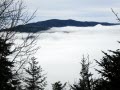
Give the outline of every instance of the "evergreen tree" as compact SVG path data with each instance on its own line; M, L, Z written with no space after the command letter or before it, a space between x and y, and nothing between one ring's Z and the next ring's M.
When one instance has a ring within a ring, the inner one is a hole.
M74 85L70 87L74 90L92 90L92 84L93 82L92 75L89 71L90 62L89 62L89 58L87 59L83 58L85 57L83 56L81 63L82 66L80 74L81 78L80 80L79 78L79 83L77 84L72 84ZM85 61L87 61L88 59L88 62Z
M94 81L94 86L93 90L112 90L108 88L110 88L109 82L103 79L103 78L99 78Z
M27 83L27 87L25 87L29 90L44 90L44 89L47 84L45 75L43 74L42 73L43 70L42 69L40 66L37 66L38 62L37 62L35 57L32 57L31 60L31 62L29 62L29 66L30 65L28 69L25 69L25 70L29 76L30 77L26 77L25 82Z
M106 90L120 90L120 85L119 87L120 81L120 49L115 50L117 51L113 51L109 50L109 52L114 53L112 55L106 54L108 53L103 52L105 55L101 60L99 63L97 60L97 64L98 63L101 68L102 66L102 69L101 70L97 70L108 83L107 85L109 85L109 88Z
M65 87L67 83L64 83L62 86L62 84L59 80L57 83L56 81L53 85L52 83L52 89L55 90L64 90Z
M15 66L13 64L15 63L11 61L9 61L8 56L12 54L14 52L10 50L12 44L10 43L5 42L5 40L1 38L0 39L0 90L15 90L16 86L15 86L17 82L14 78L14 76L12 72L12 68Z

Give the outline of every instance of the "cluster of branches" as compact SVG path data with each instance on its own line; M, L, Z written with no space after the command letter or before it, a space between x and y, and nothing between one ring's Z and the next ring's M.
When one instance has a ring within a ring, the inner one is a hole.
M0 3L0 38L3 39L4 43L8 43L12 44L12 52L11 50L12 54L11 61L15 63L19 63L19 65L17 69L14 69L15 73L19 73L18 72L22 67L27 60L28 60L29 56L33 54L38 48L39 47L35 47L36 43L37 36L33 38L28 39L30 38L29 37L34 35L33 33L29 33L27 36L23 37L22 34L23 33L19 33L15 32L15 27L19 25L23 25L27 23L34 17L34 13L30 16L29 17L25 11L25 6L23 4L22 0L1 0ZM20 34L21 35L21 39L23 40L19 41L18 40L17 34Z
M21 73L24 67L24 66L35 52L38 50L38 47L35 47L37 38L38 36L33 37L35 38L31 38L29 37L34 36L34 33L28 33L28 36L26 33L26 36L22 35L24 33L20 33L16 32L16 28L15 27L19 25L24 25L30 21L34 16L34 12L31 16L28 16L25 10L25 6L23 4L22 0L0 0L0 90L16 90L16 88L20 83L19 81L23 79L20 76ZM20 35L20 37L17 36ZM21 37L21 41L20 39Z

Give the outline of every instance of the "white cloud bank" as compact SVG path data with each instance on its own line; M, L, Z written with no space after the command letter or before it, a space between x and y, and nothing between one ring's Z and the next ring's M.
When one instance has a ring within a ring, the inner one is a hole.
M81 66L80 67L80 63L83 53L86 57L88 53L90 57L90 59L93 63L94 65L94 59L98 59L97 60L101 59L103 55L101 51L101 50L106 51L110 49L111 50L115 50L119 48L120 48L120 44L119 44L116 42L120 40L120 26L104 26L98 25L94 27L65 27L57 28L55 27L50 29L50 30L38 33L40 34L40 36L38 40L37 45L41 47L35 55L40 64L47 74L48 87L50 90L51 86L51 83L53 83L57 81L68 82L72 83L79 78L79 74Z
M88 53L91 61L94 61L94 59L98 59L102 58L103 54L102 54L101 50L106 51L109 49L115 50L118 48L119 48L120 44L117 43L118 40L120 40L120 26L104 26L98 25L94 27L64 27L58 28L54 27L47 31L41 32L40 35L38 42L38 45L41 47L36 54L37 59L40 63L45 71L47 72L49 87L51 86L50 84L55 82L56 81L60 80L63 82L68 82L66 81L73 82L79 77L80 67L80 63L79 63L81 59L83 54L84 54L87 56Z

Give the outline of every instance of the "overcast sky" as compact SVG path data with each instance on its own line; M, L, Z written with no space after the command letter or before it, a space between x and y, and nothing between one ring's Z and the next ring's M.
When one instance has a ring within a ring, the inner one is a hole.
M34 22L41 21L51 19L73 19L81 21L92 21L109 22L117 22L116 18L111 11L111 7L112 8L117 12L120 13L120 0L24 0L29 12L30 13L34 12L37 8L36 17L31 21Z

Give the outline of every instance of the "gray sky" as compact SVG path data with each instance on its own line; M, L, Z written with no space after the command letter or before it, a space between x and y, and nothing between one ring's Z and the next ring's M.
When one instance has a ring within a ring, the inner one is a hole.
M117 22L116 18L111 11L111 7L112 8L117 12L119 13L120 11L120 0L24 0L26 5L27 5L27 6L29 13L31 13L35 11L37 8L36 17L31 21L34 22L41 21L51 19L73 19L81 21L92 21L109 22Z

